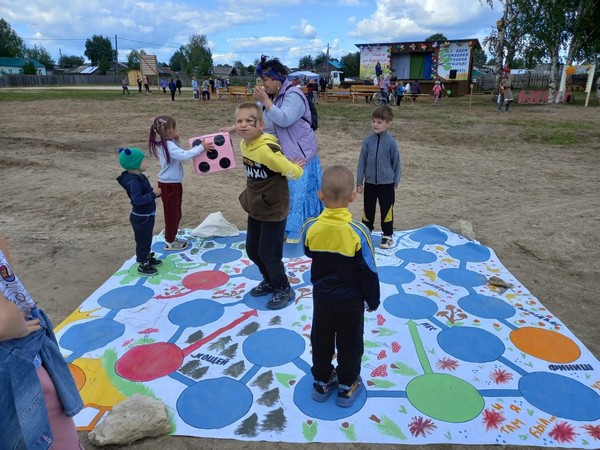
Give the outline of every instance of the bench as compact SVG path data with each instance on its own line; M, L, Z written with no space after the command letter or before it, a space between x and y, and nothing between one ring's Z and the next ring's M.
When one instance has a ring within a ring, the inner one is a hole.
M374 93L378 92L380 90L379 86L373 85L352 85L350 88L352 98L352 102L355 103L357 97L372 97Z
M352 99L350 90L345 89L333 88L332 89L328 89L325 93L325 97L326 101L330 101L336 98L338 102L341 99Z
M231 102L232 98L236 99L239 97L243 98L245 100L250 100L253 98L253 94L248 92L245 86L230 86L229 89L228 94L228 98Z

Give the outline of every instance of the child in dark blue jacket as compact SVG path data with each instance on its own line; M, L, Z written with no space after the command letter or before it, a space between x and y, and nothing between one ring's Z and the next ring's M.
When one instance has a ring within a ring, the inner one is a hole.
M130 220L134 233L136 245L136 260L138 264L138 273L143 276L152 276L158 273L156 267L161 265L162 261L155 258L151 248L156 211L156 203L155 199L161 195L160 188L153 189L148 179L143 173L147 167L147 163L144 159L144 154L139 148L119 148L119 161L124 170L117 179L118 183L124 188L131 202L132 208L130 215Z

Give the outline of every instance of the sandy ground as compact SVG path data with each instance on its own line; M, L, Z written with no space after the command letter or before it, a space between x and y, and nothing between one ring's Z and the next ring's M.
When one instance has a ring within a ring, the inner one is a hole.
M395 208L397 230L407 230L433 223L448 227L460 219L471 222L478 241L493 248L505 266L596 355L600 357L600 334L597 293L600 251L600 108L565 105L515 105L510 113L497 114L491 102L470 104L466 100L444 99L436 109L428 102L395 108L396 118L392 131L400 143L404 170ZM214 132L231 123L235 104L223 100L202 104L193 101L189 92L173 102L164 94L124 97L117 93L109 100L2 101L0 112L0 228L12 249L15 268L29 290L57 325L135 253L128 217L129 203L114 178L120 173L115 150L120 146L136 146L146 149L151 117L166 113L175 116L182 139ZM189 163L184 184L184 216L181 227L196 227L209 213L219 210L240 229L245 229L245 216L236 199L245 182L242 169L198 177ZM371 105L344 102L321 105L318 135L323 166L342 163L355 170L361 141L369 132ZM131 449L298 449L300 445L173 437L164 437L135 443ZM549 130L563 121L572 124L576 145L545 145L542 124ZM314 449L383 449L383 444L310 444ZM152 159L147 173L154 185L159 164ZM156 231L163 229L162 211L159 206ZM351 206L356 216L360 215L361 201ZM81 433L87 448L93 448Z

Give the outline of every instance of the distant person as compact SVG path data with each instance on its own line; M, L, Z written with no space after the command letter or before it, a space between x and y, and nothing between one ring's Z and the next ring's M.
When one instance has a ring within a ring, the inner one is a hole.
M441 98L443 88L441 82L438 80L436 80L433 87L432 91L434 98L433 106L437 106L437 105Z
M390 76L389 74L385 76L384 76L380 83L380 91L381 91L383 95L383 99L385 104L389 103L389 95L391 88L391 83Z
M144 78L144 85L145 93L146 95L150 95L152 93L150 87L150 83L149 78L150 77L146 76Z
M201 90L202 100L205 101L210 101L210 84L208 78L204 78L204 79L201 86Z
M320 92L324 94L326 91L327 84L327 80L325 76L321 75L319 79Z
M319 196L326 208L317 218L307 220L303 234L304 249L307 256L311 258L311 282L313 286L313 308L311 334L312 362L311 372L314 378L312 398L319 402L325 402L333 392L337 393L336 404L342 407L350 407L364 390L364 385L360 376L362 358L364 351L364 312L366 307L369 312L375 311L380 303L380 288L373 247L369 231L363 224L353 219L347 206L357 198L354 189L354 174L345 166L331 166L324 171ZM337 369L331 364L337 351Z
M509 75L505 74L502 78L499 89L499 98L497 110L499 112L502 110L502 106L505 105L505 112L509 112L509 107L513 100L512 87L512 83L511 79Z
M161 79L160 84L161 87L163 91L163 93L166 93L166 89L168 85L165 79Z
M122 79L122 87L123 93L122 93L124 96L126 91L128 96L130 93L128 87L129 84L127 76L123 76Z
M416 80L412 83L411 88L411 94L413 102L415 102L420 94L422 93L420 84L418 80Z
M382 73L382 69L381 65L379 61L378 60L375 66L375 74L378 80L380 80L381 77L383 72Z
M196 76L193 76L192 78L191 85L193 92L193 96L194 100L199 100L200 96L198 81L197 82Z
M411 85L409 81L407 81L404 87L404 92L405 96L409 96L411 93ZM408 99L407 100L408 102Z
M213 93L215 93L215 83L212 77L209 77L210 92Z
M237 107L235 115L235 131L242 139L240 146L247 177L246 188L239 197L242 208L248 215L247 223L246 250L248 256L257 266L264 279L250 291L250 295L258 297L272 294L267 303L267 308L275 310L286 307L295 298L295 294L289 282L282 260L286 219L289 208L289 192L287 179L299 179L303 172L302 167L285 157L275 136L263 132L265 124L261 107L253 102L245 102Z
M172 102L173 101L175 101L175 97L177 89L176 84L176 83L172 77L168 85L171 95Z
M400 106L402 101L404 97L405 89L401 81L397 81L396 92L396 106Z
M141 95L142 92L142 89L143 81L140 75L139 77L138 75L137 80L138 87L138 91Z
M78 450L82 448L73 418L84 407L76 384L58 345L50 319L32 298L14 272L9 261L6 243L0 238L0 379L2 383L0 390L0 403L2 410L0 417L0 441L2 449L37 449Z
M187 241L177 238L178 229L182 216L182 207L183 189L182 184L184 173L182 161L191 159L206 150L214 148L212 143L205 147L200 143L189 150L185 150L179 147L179 136L176 130L176 122L174 118L165 115L154 118L149 135L149 148L150 154L159 159L161 168L158 177L158 186L160 190L163 204L165 228L164 234L165 238L164 250L169 251L184 250L188 245Z
M357 192L364 195L364 207L363 222L372 233L374 229L376 207L378 202L380 207L382 236L379 247L385 249L391 248L393 244L393 209L395 201L395 190L400 182L401 170L401 161L397 142L388 131L393 121L393 111L389 106L383 105L376 108L371 115L371 126L373 133L364 140L359 156L357 174Z
M177 74L176 79L176 87L179 94L181 94L182 83L181 80Z
M137 272L142 275L151 276L158 274L156 267L162 265L162 261L154 257L154 252L151 251L156 212L156 200L161 194L160 188L153 189L148 179L143 173L148 168L143 151L137 148L119 148L118 160L124 170L117 178L117 182L126 192L132 207L129 218L133 229L136 246L136 261L138 265Z

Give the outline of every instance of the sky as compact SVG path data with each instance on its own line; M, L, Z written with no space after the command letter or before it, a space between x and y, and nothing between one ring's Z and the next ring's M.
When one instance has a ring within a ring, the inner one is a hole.
M0 17L6 20L28 47L43 46L58 63L60 55L84 57L85 41L95 35L108 37L119 52L119 61L126 62L128 53L133 49L156 55L159 62L167 62L179 47L188 43L191 35L206 35L214 65L223 64L230 65L239 60L246 66L252 64L263 54L278 58L289 67L297 67L299 59L306 55L316 56L329 48L330 57L338 59L347 54L359 51L357 44L421 41L435 33L442 33L449 39L478 39L482 43L502 13L497 5L493 11L484 0L228 0L168 0L162 1L126 0L29 0L22 3L11 0L0 0Z

